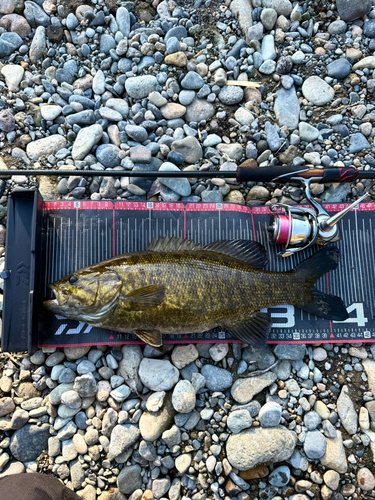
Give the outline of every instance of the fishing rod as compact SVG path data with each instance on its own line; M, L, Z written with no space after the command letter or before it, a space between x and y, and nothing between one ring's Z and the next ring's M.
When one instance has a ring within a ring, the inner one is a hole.
M300 183L304 188L306 197L312 208L286 205L282 203L275 203L270 205L270 209L274 212L268 229L272 242L285 246L281 254L284 258L299 251L304 250L315 244L324 245L338 240L341 236L338 223L350 210L354 208L370 194L373 183L360 198L339 212L332 216L315 200L310 191L310 183L333 183L350 182L360 179L375 179L375 170L362 171L352 167L318 168L281 166L251 168L239 166L236 170L228 171L156 171L92 170L0 170L0 178L16 175L33 176L95 176L110 177L121 176L130 177L181 178L194 178L198 177L209 178L217 177L226 178L234 178L239 182L247 182Z
M252 168L240 166L236 170L224 171L175 171L119 170L114 169L108 170L65 170L61 169L37 170L32 169L0 170L0 177L9 177L14 175L35 176L76 176L129 177L182 178L193 178L197 177L208 178L233 178L240 182L266 182L285 183L291 181L311 179L315 182L321 183L340 182L352 182L359 179L375 179L375 169L366 171L358 170L354 167L318 168L283 166L263 167Z

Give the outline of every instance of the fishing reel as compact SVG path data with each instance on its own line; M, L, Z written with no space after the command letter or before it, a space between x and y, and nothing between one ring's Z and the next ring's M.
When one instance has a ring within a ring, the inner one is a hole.
M278 213L273 215L268 231L270 232L273 243L284 245L284 250L280 253L284 257L290 256L298 252L304 250L315 244L324 245L337 241L341 238L340 230L337 224L348 212L366 198L374 183L366 190L366 193L357 200L341 211L332 216L317 202L313 198L310 191L310 182L320 182L318 178L310 179L292 178L289 180L299 181L304 185L306 197L313 208L295 207L280 203L271 204L270 209L274 211L282 209L284 213Z

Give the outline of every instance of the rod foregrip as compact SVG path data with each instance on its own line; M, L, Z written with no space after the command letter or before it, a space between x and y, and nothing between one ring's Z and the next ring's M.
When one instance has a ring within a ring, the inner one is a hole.
M271 167L258 167L254 168L248 167L238 167L237 178L237 182L246 182L250 181L257 182L287 182L290 178L308 170L308 167L280 166L275 166Z

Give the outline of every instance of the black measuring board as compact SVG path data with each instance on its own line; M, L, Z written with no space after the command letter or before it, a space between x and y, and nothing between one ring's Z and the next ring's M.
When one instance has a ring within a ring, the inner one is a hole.
M250 207L232 204L196 204L108 201L60 201L44 203L42 220L44 240L42 260L44 267L41 274L43 294L44 299L54 298L47 285L81 268L120 254L145 250L154 238L174 235L187 238L203 244L222 239L254 239L265 245L271 259L266 269L277 271L288 271L321 248L317 246L284 259L277 254L281 249L270 244L267 228L271 215L269 207ZM340 268L317 281L318 290L339 295L347 306L350 318L344 322L329 321L309 314L292 306L278 306L268 310L273 320L273 327L269 339L270 343L337 342L375 341L375 289L373 285L375 276L375 223L374 219L375 204L366 203L349 212L340 223L343 238L335 244L340 248ZM39 346L60 346L140 343L136 336L101 329L53 315L39 305ZM212 342L237 342L228 332L217 329L203 334L179 335L169 335L164 338L165 343ZM341 211L347 204L324 205L329 213Z

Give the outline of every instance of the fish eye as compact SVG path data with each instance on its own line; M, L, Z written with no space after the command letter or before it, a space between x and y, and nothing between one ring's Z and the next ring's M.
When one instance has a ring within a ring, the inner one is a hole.
M72 275L69 279L70 284L73 284L77 282L78 281L78 277L76 275Z

